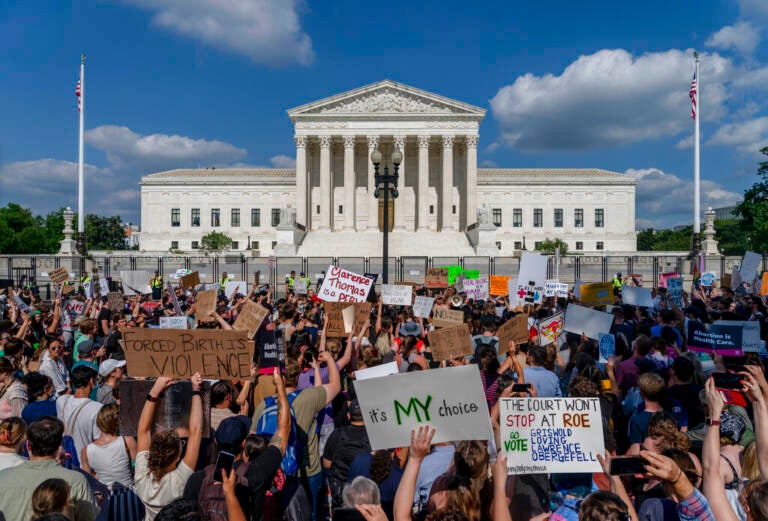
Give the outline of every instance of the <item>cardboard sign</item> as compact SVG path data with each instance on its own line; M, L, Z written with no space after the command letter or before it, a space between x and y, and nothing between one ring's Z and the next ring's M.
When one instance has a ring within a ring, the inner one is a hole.
M711 353L716 350L718 354L725 356L743 356L742 339L743 327L732 325L712 324L708 325L701 323L692 320L688 322L687 337L689 349L693 351Z
M411 306L413 289L411 285L383 284L381 287L383 304L390 305Z
M250 300L246 300L243 304L232 327L236 330L241 331L246 331L247 338L252 339L261 325L263 321L269 313L267 309L260 305Z
M564 330L570 332L578 334L584 334L589 338L599 340L599 335L606 331L610 331L613 321L613 315L608 313L573 304L570 304L566 311L564 321Z
M615 355L615 338L612 334L602 333L601 332L599 340L599 363L607 363L609 358Z
M758 270L762 262L762 255L750 251L746 251L739 269L742 280L751 284L757 276Z
M180 287L183 289L193 289L202 282L200 280L199 272L196 271L182 276L180 282Z
M321 299L327 302L364 302L374 282L373 279L355 273L333 265L330 265L327 270L325 278L318 294Z
M575 473L590 473L603 471L596 455L604 453L603 426L599 398L501 398L500 403L501 442L507 460L508 474Z
M153 292L149 284L149 282L152 276L149 271L143 270L137 271L119 271L123 289L123 294L127 296L150 294Z
M654 307L654 302L650 288L627 286L622 287L622 303L632 305L643 307Z
M432 443L477 439L486 440L492 435L489 415L477 364L463 366L399 374L355 382L355 389L364 417L366 430L373 450L409 446L411 438L411 430L421 425L430 425L436 429Z
M537 327L539 338L539 345L544 346L557 341L558 338L562 333L564 326L564 313L561 312L538 322Z
M683 277L670 277L666 279L668 294L670 298L678 307L683 308Z
M224 292L227 299L230 300L234 294L238 294L247 295L248 293L247 283L243 281L226 281L225 284Z
M125 308L125 302L124 304L123 294L120 292L109 292L107 296L108 296L108 300L110 309L113 313L118 312L123 312Z
M436 329L428 333L429 342L432 352L432 356L433 360L438 361L447 360L472 354L474 350L469 330L466 324L461 324L457 326L446 328Z
M559 280L553 279L555 280L546 280L544 287L544 297L568 297L568 284L564 283L560 283Z
M355 315L355 308L352 304L342 309L342 316L344 327L344 332L347 334L352 333L354 325Z
M701 274L700 281L701 286L710 287L714 286L715 282L717 278L716 274L713 272L706 272Z
M761 280L760 289L760 296L763 296L768 295L768 271L763 273Z
M302 295L306 295L308 291L307 284L306 280L296 279L293 285L293 289L296 294Z
M215 311L218 293L218 291L214 289L215 290L198 291L197 296L195 317L197 323L210 321L211 319L209 316L211 312Z
M63 283L68 281L70 277L67 271L66 267L62 266L53 270L49 272L49 277L52 283Z
M186 380L198 371L204 379L232 379L249 378L253 347L253 343L249 341L244 331L212 329L201 329L189 330L128 328L123 334L127 364L131 375L149 377L168 376Z
M185 381L173 384L161 394L155 407L155 415L151 429L152 433L166 430L189 429L189 416L191 408L192 392L191 382ZM120 404L119 424L120 434L124 436L136 436L140 417L147 395L154 385L154 381L127 378L119 380ZM207 439L210 435L210 382L203 382L201 386L201 394L203 413L202 437Z
M449 286L448 279L448 268L427 268L425 279L425 286L428 288L446 288Z
M723 288L731 288L732 286L732 275L730 274L723 274L721 277L720 283L720 287Z
M581 294L581 303L585 306L610 305L614 303L614 299L612 286L612 282L605 282L603 283L582 284L580 288Z
M626 285L631 286L638 287L642 287L643 283L643 275L641 274L629 274L629 275L627 279Z
M344 326L342 310L350 305L341 303L325 302L324 307L328 320L327 337L344 337L348 336ZM370 316L372 304L369 302L353 303L355 311L355 316L354 331L357 332L362 328L365 321L370 319Z
M507 295L509 292L508 283L511 278L510 276L491 275L489 278L489 291L490 295L496 296L500 296Z
M159 328L164 329L188 329L188 321L186 316L174 316L170 317L166 316L159 317Z
M714 322L714 324L723 325L737 326L742 328L742 339L741 346L743 352L754 352L758 353L762 352L763 344L760 335L760 322L756 321L741 321L719 320Z
M468 279L464 280L464 292L468 298L476 300L487 300L489 297L489 281L487 277L484 277L476 279Z
M414 317L427 318L430 316L434 303L435 299L431 297L421 296L416 296L413 305Z
M464 312L459 310L452 310L446 307L441 306L437 306L432 309L432 324L437 328L450 327L454 327L458 324L464 324Z
M517 345L528 342L529 338L528 314L518 314L513 317L501 325L498 329L496 335L499 339L499 353L505 353L509 347L509 342L512 341Z
M356 381L367 380L373 378L377 378L390 375L394 375L399 373L397 362L392 362L382 364L368 368L357 370L354 375Z

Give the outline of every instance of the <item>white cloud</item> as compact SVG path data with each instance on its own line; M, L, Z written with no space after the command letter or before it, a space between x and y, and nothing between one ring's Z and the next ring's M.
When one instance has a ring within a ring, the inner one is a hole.
M495 141L491 143L485 148L485 152L490 153L491 153L498 149L501 145L500 141Z
M273 167L278 168L295 168L296 164L295 158L285 155L281 154L270 158L270 161Z
M692 222L693 206L693 180L683 179L672 173L666 173L656 168L628 169L625 174L637 179L636 192L636 202L637 228L658 227L667 227ZM710 180L702 179L701 184L701 207L702 211L708 207L718 208L735 204L742 200L742 194L726 190L720 184Z
M727 50L734 50L745 55L751 55L755 48L760 43L760 30L752 25L749 21L741 21L732 25L726 26L721 29L709 37L705 44L706 46Z
M478 166L484 168L495 168L498 166L496 162L492 160L484 160L480 162Z
M762 147L768 146L768 117L761 117L741 122L727 124L720 127L706 144L717 145L734 146L740 150L745 152L757 154Z
M197 139L176 135L159 134L141 135L126 127L104 125L86 132L85 137L87 144L106 153L108 159L114 168L124 168L130 166L136 166L145 173L161 169L215 165L222 162L227 163L237 161L246 155L247 151L225 142L214 140Z
M516 148L525 151L548 150L578 150L600 148L677 135L690 126L688 91L693 70L692 56L689 51L672 50L635 57L621 48L579 57L558 76L550 74L539 76L529 73L519 77L512 84L501 88L490 102L494 118L500 123L503 139ZM703 56L701 67L708 80L702 88L702 95L707 101L707 110L703 117L708 120L717 120L725 114L724 102L729 98L724 83L730 79L733 66L729 60L716 54Z
M740 12L743 17L751 17L768 21L768 3L764 0L739 0Z
M287 63L310 64L314 59L311 38L302 31L298 10L304 6L303 0L122 0L123 3L133 5L153 12L152 23L169 31L204 42L214 47L247 56L256 62L271 65L282 65Z

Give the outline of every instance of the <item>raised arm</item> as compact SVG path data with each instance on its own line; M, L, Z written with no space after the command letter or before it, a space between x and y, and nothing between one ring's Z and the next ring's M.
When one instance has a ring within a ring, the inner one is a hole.
M285 454L290 433L291 421L291 417L290 408L284 384L278 368L273 368L273 378L277 392L278 408L278 422L277 431L272 437L270 444L276 446L280 451L282 456Z
M329 383L323 385L326 391L326 403L329 403L337 396L341 389L340 376L339 371L336 365L335 361L330 353L325 351L318 355L319 360L326 363L328 369Z
M758 465L761 477L765 480L768 476L768 406L759 381L753 375L749 373L743 373L745 377L743 390L752 403L754 416L755 439Z
M222 317L215 311L213 311L208 315L214 318L223 330L232 330L232 326Z
M344 352L337 362L338 369L342 369L348 365L351 359L354 346L353 338L354 334L354 330L352 330L348 336L347 341Z
M320 338L318 349L319 352L323 352L326 351L326 344L328 321L328 314L326 310L323 317L323 329L319 332Z
M196 373L191 377L192 389L192 402L189 420L189 435L187 445L187 449L183 461L193 471L196 467L199 455L202 436L203 423L202 404L202 399L200 393L200 389L202 382L202 378L200 373Z
M151 428L154 416L157 400L162 394L174 381L171 377L158 377L148 395L147 400L143 407L137 430L137 452L148 451L150 447L151 437Z
M50 334L54 334L57 330L59 324L61 320L61 302L59 298L53 300L54 311L53 314L53 319L46 332Z
M375 333L377 334L381 331L382 327L382 312L383 302L381 298L380 298L378 302L377 321L376 319L375 329Z
M395 495L393 510L395 521L410 521L416 488L417 479L420 467L423 460L430 451L431 442L435 432L434 428L422 425L416 430L412 430L409 457Z
M717 421L707 426L702 451L703 485L703 492L709 501L710 506L717 521L737 521L738 519L728 501L725 491L723 478L720 472L720 426L719 422L724 406L722 397L715 387L713 378L710 377L705 384L706 398L711 419Z
M509 506L509 499L506 494L507 468L507 459L500 450L497 455L497 459L492 468L493 476L493 505L492 509L494 521L512 521ZM635 518L633 521L637 521Z

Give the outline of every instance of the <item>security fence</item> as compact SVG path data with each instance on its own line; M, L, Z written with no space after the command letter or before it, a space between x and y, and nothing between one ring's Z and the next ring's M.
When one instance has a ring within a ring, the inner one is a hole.
M382 257L250 257L243 255L178 256L172 255L155 256L94 253L88 256L28 255L0 256L0 287L19 283L23 276L27 282L32 278L43 290L45 299L49 281L48 272L64 265L72 275L79 277L84 270L92 272L95 267L112 285L113 289L119 289L120 271L144 270L153 273L156 269L167 277L180 269L199 271L202 282L216 282L224 271L235 280L253 282L255 273L260 272L261 283L270 282L279 294L284 293L286 276L293 270L298 274L304 272L311 279L316 281L331 263L359 273L382 273ZM562 256L558 264L554 256L549 257L547 274L549 278L572 284L578 279L587 282L610 281L616 273L641 275L646 286L657 285L661 273L675 272L691 279L691 261L689 256L675 252L653 254L589 256ZM405 282L423 282L427 267L459 265L466 269L477 269L481 275L515 275L519 268L520 257L389 257L390 283ZM741 261L741 257L709 256L706 260L706 271L714 272L718 276L731 272ZM768 257L763 257L763 270L768 269Z

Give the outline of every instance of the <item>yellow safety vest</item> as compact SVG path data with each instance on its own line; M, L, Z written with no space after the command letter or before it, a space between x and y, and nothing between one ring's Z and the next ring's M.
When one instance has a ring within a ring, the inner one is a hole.
M226 282L231 281L232 279L231 277L227 277L225 280L223 277L220 277L220 286L222 290L225 290L226 284Z
M87 275L81 277L80 281L83 285L84 284L91 281L91 277Z
M294 278L289 276L289 277L286 278L286 282L289 289L293 289L294 283Z
M151 281L151 287L154 289L158 289L163 287L163 279L162 275L157 277L153 277Z

